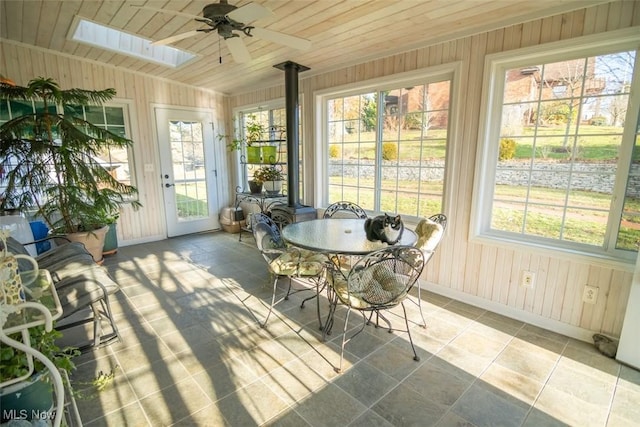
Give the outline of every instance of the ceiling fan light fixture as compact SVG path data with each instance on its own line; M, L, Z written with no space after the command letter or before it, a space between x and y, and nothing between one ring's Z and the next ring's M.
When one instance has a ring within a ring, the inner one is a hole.
M273 14L270 10L258 3L249 3L239 7L229 4L227 0L221 0L217 3L213 3L203 7L202 16L190 15L195 21L205 23L208 27L179 34L154 42L159 45L175 42L202 32L208 33L215 30L225 41L235 61L240 63L250 61L251 57L241 37L241 33L248 37L255 37L300 50L308 50L311 45L311 41L294 36L245 24ZM177 14L182 17L189 14L156 8L149 6L138 6L139 8L164 13Z

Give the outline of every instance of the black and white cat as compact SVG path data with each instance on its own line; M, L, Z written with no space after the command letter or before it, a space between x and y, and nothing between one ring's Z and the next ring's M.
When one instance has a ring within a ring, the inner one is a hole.
M392 245L397 243L401 238L404 228L400 215L393 217L385 213L384 215L380 215L373 218L368 218L365 222L364 226L367 238L370 241L381 241Z

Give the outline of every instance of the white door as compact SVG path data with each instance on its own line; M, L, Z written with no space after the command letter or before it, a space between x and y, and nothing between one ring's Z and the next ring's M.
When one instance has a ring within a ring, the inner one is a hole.
M161 164L161 182L164 194L164 200L167 224L167 232L169 237L215 229L219 229L218 212L218 189L212 118L211 113L205 111L156 108L155 112Z

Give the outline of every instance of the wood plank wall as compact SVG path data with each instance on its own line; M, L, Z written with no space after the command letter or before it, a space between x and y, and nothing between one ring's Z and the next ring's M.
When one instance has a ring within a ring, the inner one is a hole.
M445 210L449 217L449 226L442 245L423 275L431 289L583 339L588 339L593 331L619 337L631 283L633 266L603 263L548 252L534 252L525 247L491 245L470 241L469 237L474 169L475 165L485 56L489 54L619 29L640 26L640 2L623 1L606 4L512 26L465 38L451 41L309 77L300 76L304 124L314 123L314 91L457 61L462 62L461 92L465 94L465 105L460 106L462 128L458 130L458 139L452 142L448 167L454 169L449 176L456 176L455 193L449 198L452 202ZM230 102L230 109L284 97L284 88L279 86L233 96ZM313 175L312 145L314 140L314 126L304 126L305 154L305 183L311 183ZM582 291L586 284L599 287L598 304L592 305L582 303ZM521 270L530 270L536 274L535 289L527 290L518 286ZM314 200L304 200L308 204L313 204ZM305 189L306 196L314 193Z
M124 208L118 223L118 232L119 242L123 244L155 240L166 238L166 228L164 216L160 214L164 209L162 188L160 184L159 152L157 144L153 104L162 104L174 107L192 107L212 111L216 132L224 123L225 97L220 94L185 85L179 85L166 80L154 78L140 73L133 73L121 68L110 67L96 62L76 59L68 55L59 55L49 51L3 40L0 44L0 74L10 78L20 85L25 85L33 78L40 76L50 77L57 81L63 89L77 87L90 90L96 89L115 88L117 92L116 99L130 102L131 138L134 142L134 158L136 170L137 185L143 207L137 212L129 208ZM222 170L228 169L228 159L221 159L225 163L220 165ZM224 188L230 186L223 174L221 174ZM153 172L145 171L144 165L152 165ZM229 197L228 193L220 196L224 204Z

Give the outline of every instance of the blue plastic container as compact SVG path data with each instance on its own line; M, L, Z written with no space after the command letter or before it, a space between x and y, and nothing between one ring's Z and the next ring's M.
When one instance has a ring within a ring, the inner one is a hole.
M29 223L35 240L43 239L48 236L49 230L45 223L42 221L33 221ZM51 243L48 241L44 242L36 243L36 249L38 254L48 251L51 247Z

